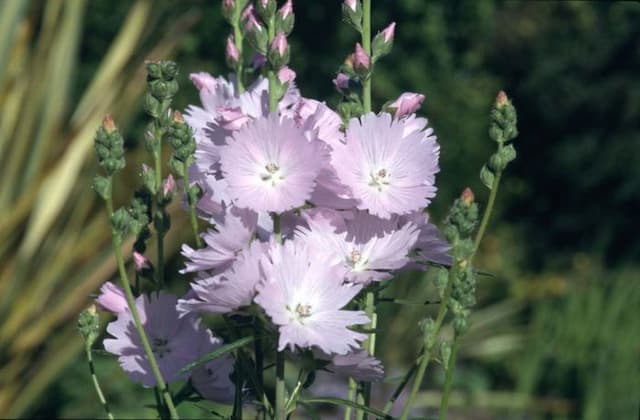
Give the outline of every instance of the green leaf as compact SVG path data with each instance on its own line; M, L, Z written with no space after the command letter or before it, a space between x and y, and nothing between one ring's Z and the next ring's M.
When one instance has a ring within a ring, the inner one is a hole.
M300 404L326 404L339 405L347 407L351 407L363 411L368 414L375 416L382 419L388 419L392 420L393 417L380 411L364 406L348 400L336 398L313 398L309 399L300 400Z
M212 352L207 354L195 361L182 368L178 373L184 373L191 370L196 367L221 356L245 345L253 341L255 337L250 336L238 340L232 343L224 345Z

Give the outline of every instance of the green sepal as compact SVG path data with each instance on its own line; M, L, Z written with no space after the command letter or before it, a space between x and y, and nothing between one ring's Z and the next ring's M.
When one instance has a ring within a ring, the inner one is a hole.
M99 175L95 175L93 182L93 188L96 192L102 199L107 200L111 197L111 177L104 177Z
M483 166L480 173L480 178L483 184L490 190L492 189L495 176L487 166L488 165L483 165Z

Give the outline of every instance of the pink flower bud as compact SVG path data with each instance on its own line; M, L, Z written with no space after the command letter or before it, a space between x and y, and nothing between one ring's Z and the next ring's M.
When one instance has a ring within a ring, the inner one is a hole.
M128 310L128 308L124 292L121 288L110 282L105 282L101 288L99 296L96 299L96 303L103 309L116 314L122 313Z
M215 110L218 112L218 116L217 121L221 127L227 130L234 131L239 130L244 124L248 122L251 118L243 113L240 107L220 107Z
M229 35L227 39L226 48L226 54L227 62L231 65L229 66L234 66L238 63L240 54L238 49L235 44L233 35Z
M278 14L279 14L281 19L283 20L293 13L293 11L292 0L287 0L285 4L279 9Z
M356 12L357 4L357 0L344 0L344 5L350 9L354 12Z
M335 79L332 80L338 92L343 93L343 90L348 89L349 81L350 79L348 75L344 73L338 73Z
M144 269L150 267L150 263L147 257L135 251L134 251L132 255L135 268L136 272L140 272Z
M278 71L278 78L281 83L290 83L294 81L296 77L296 73L292 69L287 66L285 66Z
M205 72L199 73L193 73L189 75L190 79L199 91L203 91L214 92L217 84L216 80L210 74Z
M259 22L253 10L251 10L246 16L246 21L245 28L247 32L254 32L252 31L261 32L263 31L263 27L262 26Z
M254 15L255 11L254 9L254 5L251 3L244 9L241 15L241 19L243 20L247 20L248 19L250 15Z
M389 108L395 108L395 117L400 118L404 116L415 112L421 105L425 98L425 96L421 94L408 92L402 94L399 98L389 105Z
M107 133L110 134L115 131L117 130L116 124L115 123L111 115L107 114L104 118L103 121L102 126Z
M280 56L284 56L288 47L288 44L286 36L283 32L279 32L274 38L271 47L272 50L277 50Z
M356 43L353 65L356 70L368 70L370 67L370 58L367 54L362 47L360 43Z
M235 0L223 0L223 9L226 11L233 11L233 10L235 7Z
M171 174L163 181L162 186L162 192L164 197L168 197L170 193L174 191L176 185L173 177Z
M149 172L151 168L146 164L143 163L142 166L142 173L145 174Z
M384 39L385 43L387 43L393 40L394 36L396 23L394 22L393 22L385 28L382 32Z

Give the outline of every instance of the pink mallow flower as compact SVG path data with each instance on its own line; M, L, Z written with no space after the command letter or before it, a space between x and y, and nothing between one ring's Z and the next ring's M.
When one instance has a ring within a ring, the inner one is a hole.
M389 108L395 109L395 118L400 118L410 114L414 113L419 109L425 98L425 96L421 94L409 92L405 92L397 99L389 105Z
M210 332L201 325L195 315L179 318L176 308L177 298L172 295L162 292L148 296L142 295L136 299L136 307L142 324L163 377L168 382L187 379L189 373L179 373L180 369L202 356L207 347L207 343L216 344ZM121 367L134 382L142 383L146 387L154 387L157 383L130 312L126 311L118 314L118 319L107 326L107 332L115 338L104 339L104 347L107 352L117 355Z
M426 207L436 194L435 175L438 171L439 146L432 137L426 137L423 131L414 131L404 136L404 125L402 120L393 120L390 114L385 113L378 115L370 113L358 119L354 118L350 121L346 134L346 143L335 147L332 153L332 163L341 182L351 190L353 197L359 201L357 209L367 209L372 214L382 218L389 218L394 215L406 214Z
M307 217L308 228L304 227L299 228L296 235L309 249L314 255L327 259L329 263L341 266L345 272L346 281L361 284L368 284L374 281L389 280L392 276L392 271L401 269L407 265L410 261L408 254L418 239L419 232L415 225L408 223L399 229L377 235L385 228L385 220L370 216L366 218L366 224L347 220L345 230L341 231L339 223L322 213L315 213ZM356 229L349 229L350 224Z
M278 72L278 78L281 83L290 83L294 81L295 81L296 75L295 71L293 71L290 67L286 66L281 68Z
M205 399L225 404L229 404L233 402L235 387L230 378L234 368L234 362L233 357L229 354L225 354L193 369L191 376L191 382L194 387L200 394ZM198 354L203 355L210 353L216 350L224 344L221 338L214 337L208 329L208 340L201 340L199 343L201 347L197 350Z
M365 334L350 330L349 326L366 324L370 321L363 311L342 310L355 296L361 290L360 286L343 283L344 270L315 255L311 255L305 247L295 241L287 241L284 245L274 244L270 253L270 260L264 257L261 264L266 280L258 286L258 293L255 300L265 311L275 325L279 327L279 350L301 348L316 348L328 354L346 354L366 338Z
M114 314L120 314L128 311L128 307L123 289L110 282L106 282L100 289L100 293L95 302L103 309L113 313Z
M227 192L237 206L249 208L256 211L283 212L303 205L310 196L322 163L321 141L308 141L304 132L289 118L281 118L271 113L268 117L259 118L246 124L228 139L228 144L220 148L220 156L221 170L228 184Z
M381 361L369 355L367 351L363 349L359 349L344 355L335 355L325 369L331 372L346 378L350 377L359 381L376 382L384 379L384 368Z
M207 277L197 281L191 285L193 291L188 298L180 299L178 303L178 311L183 315L194 312L226 313L236 311L242 307L250 305L256 293L256 288L261 278L259 262L265 251L266 244L254 240L249 247L240 253L231 267L222 273L212 277Z

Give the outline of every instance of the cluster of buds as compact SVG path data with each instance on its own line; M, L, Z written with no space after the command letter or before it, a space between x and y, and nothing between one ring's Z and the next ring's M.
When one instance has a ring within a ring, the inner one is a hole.
M109 176L113 175L117 171L123 169L125 165L124 150L124 140L111 116L107 115L104 119L102 124L97 131L94 145L98 160L98 164L106 171Z
M86 309L80 313L77 323L77 328L85 341L85 345L89 348L91 347L98 337L100 333L100 326L99 317L96 311L96 307L92 304Z
M277 72L288 64L289 60L289 45L286 37L291 33L294 23L294 17L292 1L288 0L278 9L276 0L258 0L255 7L248 6L243 13L243 18L245 22L245 28L250 42L258 53L266 57L271 69ZM273 35L272 39L269 34Z
M490 124L489 135L491 139L498 143L498 149L490 158L487 164L483 166L480 177L483 183L491 190L495 179L495 175L502 172L510 162L516 158L516 151L511 141L518 135L517 124L517 114L515 108L505 93L501 90L496 99L494 107L491 112L490 117Z
M167 133L167 137L174 150L170 159L170 166L179 177L184 177L186 171L191 163L196 147L196 145L191 128L187 124L179 111L174 111L172 121Z
M177 80L178 70L176 63L169 61L162 61L158 62L150 61L147 64L147 75L148 91L145 95L144 102L144 109L153 119L158 119L166 116L171 100L178 91L178 84Z
M471 308L475 303L476 275L472 267L471 261L475 248L472 236L478 221L478 207L475 201L473 192L467 187L459 198L455 200L445 221L444 235L452 246L451 252L454 259L452 269L448 272L444 271L440 277L447 276L446 281L450 283L450 294L446 303L454 316L453 324L456 335L461 335L466 331L468 324L468 316Z

